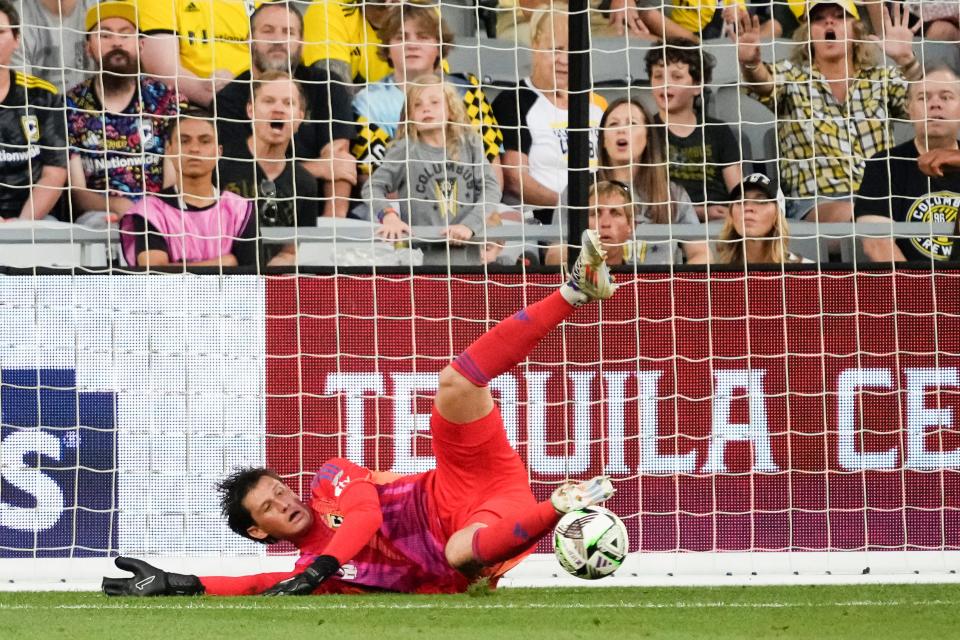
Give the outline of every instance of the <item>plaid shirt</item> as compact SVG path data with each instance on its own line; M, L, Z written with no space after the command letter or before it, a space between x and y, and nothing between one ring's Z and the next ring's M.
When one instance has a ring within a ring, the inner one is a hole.
M775 90L768 96L759 96L749 84L746 91L777 114L781 179L786 194L798 197L854 193L858 188L862 179L866 159L893 146L893 137L888 128L889 119L909 119L906 110L908 84L898 68L890 66L862 68L851 81L846 102L840 103L830 90L828 83L819 71L808 66L798 66L789 61L781 61L769 68L775 81Z

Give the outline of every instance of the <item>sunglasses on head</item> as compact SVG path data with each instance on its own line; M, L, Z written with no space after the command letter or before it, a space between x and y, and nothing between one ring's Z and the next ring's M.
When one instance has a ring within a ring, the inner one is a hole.
M278 195L277 188L275 182L269 179L265 179L260 182L258 195L262 200L259 208L259 212L261 223L266 226L276 226L279 218L279 206L275 199Z

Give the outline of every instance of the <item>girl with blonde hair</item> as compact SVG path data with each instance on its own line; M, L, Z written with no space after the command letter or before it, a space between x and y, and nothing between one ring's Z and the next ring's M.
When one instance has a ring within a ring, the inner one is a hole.
M387 240L397 240L409 234L411 225L442 226L451 245L458 246L482 232L485 217L499 208L501 191L493 168L485 156L480 132L468 121L462 101L453 88L434 73L417 78L408 84L403 115L397 138L388 149L381 164L364 186L363 198L371 207L371 214L382 224L376 233ZM388 197L396 192L399 200Z

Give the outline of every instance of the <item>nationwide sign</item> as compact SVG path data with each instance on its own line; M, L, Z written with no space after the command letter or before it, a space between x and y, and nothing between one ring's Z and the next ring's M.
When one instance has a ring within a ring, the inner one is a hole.
M543 498L564 478L609 473L619 490L609 505L626 520L634 551L957 549L960 545L960 321L957 273L901 271L891 273L642 273L629 280L612 301L582 309L540 345L526 363L491 382L510 439L528 465L533 491ZM166 555L263 554L263 549L228 532L217 510L215 482L236 465L267 464L284 474L301 491L328 457L343 456L372 468L412 474L433 467L428 416L440 369L492 324L554 290L557 275L340 275L266 278L251 276L0 277L0 556Z

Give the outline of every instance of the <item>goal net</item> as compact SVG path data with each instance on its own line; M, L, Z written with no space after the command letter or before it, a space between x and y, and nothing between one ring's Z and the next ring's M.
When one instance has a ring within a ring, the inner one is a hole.
M251 242L250 263L221 248L209 268L185 268L193 239L211 240L198 229L169 230L164 245L150 245L160 229L98 225L89 197L119 197L109 172L137 164L140 193L148 191L150 150L127 139L112 165L104 108L68 102L56 107L69 135L54 149L29 139L24 148L61 152L69 169L58 221L0 224L0 344L0 573L14 589L50 584L89 589L119 554L149 558L170 571L229 575L291 567L292 545L259 546L230 532L219 511L215 484L237 466L268 465L304 497L324 460L340 456L372 469L412 474L433 468L428 416L440 369L493 324L553 291L565 276L543 262L566 241L566 214L550 214L526 176L535 169L559 200L566 197L567 122L515 83L534 74L528 16L517 7L442 3L438 9L455 38L437 72L452 80L465 119L476 124L476 153L468 163L466 146L443 148L435 162L441 170L418 184L411 167L426 160L409 146L399 160L385 154L400 146L393 129L370 119L396 97L373 69L382 63L366 16L358 39L336 40L317 12L320 1L289 4L305 14L303 62L318 47L324 73L344 73L332 49L369 50L346 79L331 76L368 115L333 118L334 98L303 112L302 120L333 145L339 123L352 131L338 166L298 151L317 141L294 138L295 113L237 115L236 102L213 100L215 118L254 127L243 163L251 173L251 231L223 233L235 247ZM631 555L621 571L604 584L718 584L766 581L953 580L960 561L960 433L954 421L960 401L960 277L950 264L865 267L853 225L795 224L790 245L814 263L761 268L680 266L694 244L711 256L722 222L702 225L693 207L709 208L707 165L700 196L668 191L673 207L689 208L692 219L630 225L615 298L580 310L542 343L524 364L490 382L510 440L526 463L533 492L543 500L564 480L608 474L617 491L607 505L627 524ZM775 115L740 91L736 45L723 35L696 49L714 70L697 108L731 127L740 174L779 170ZM654 44L604 27L611 14L593 9L592 57L589 158L599 163L596 131L605 105L626 96L656 114L645 57ZM400 218L434 207L398 241L384 241L376 196L355 183L338 193L331 173L352 165L356 182L370 181L384 159L401 164L398 184L381 186ZM507 584L569 584L546 541L508 577ZM89 139L69 130L78 112L94 109L103 125L101 164L83 159ZM301 160L315 184L308 196L294 179L286 196L270 161ZM460 209L479 205L479 216L463 247L443 236ZM181 67L151 72L184 94L198 92L196 74ZM928 215L918 245L934 246L957 217ZM492 104L502 95L515 95L517 122L496 122ZM83 29L63 24L34 25L37 34L75 41ZM332 3L323 9L350 15L399 5ZM32 61L22 32L23 59L10 68L35 76L46 64ZM267 155L265 121L288 146L277 158ZM791 46L781 39L762 45L764 61L778 59ZM196 0L196 7L244 5L244 18L255 8L235 0ZM902 142L913 134L891 116L888 135ZM430 37L402 27L396 48ZM59 71L78 71L65 48ZM499 190L495 208L484 208L489 188ZM183 19L190 3L166 0ZM175 266L149 265L158 250ZM947 50L921 41L923 56ZM270 264L289 247L294 262ZM315 210L310 222L297 222L307 204ZM637 254L669 256L650 266ZM142 27L144 42L165 35ZM566 51L553 68L566 75ZM154 122L176 122L176 108ZM559 166L542 157L559 149Z
M802 573L807 578L887 566L889 571L927 571L944 578L958 543L956 499L960 443L954 421L957 393L955 274L903 271L894 274L837 272L636 274L611 301L579 312L543 343L523 366L492 381L510 439L526 461L535 495L543 499L562 480L609 473L618 491L608 505L625 520L631 539L630 577L665 579L685 567L691 575ZM290 562L227 531L218 513L214 484L236 465L267 464L303 493L323 460L339 455L372 468L413 474L433 467L427 423L438 371L484 329L555 288L557 275L419 275L262 277L250 276L5 276L2 282L3 508L0 513L1 550L5 564L52 578L76 560L131 553L226 572ZM556 566L531 563L550 577ZM906 563L902 552L928 553Z

